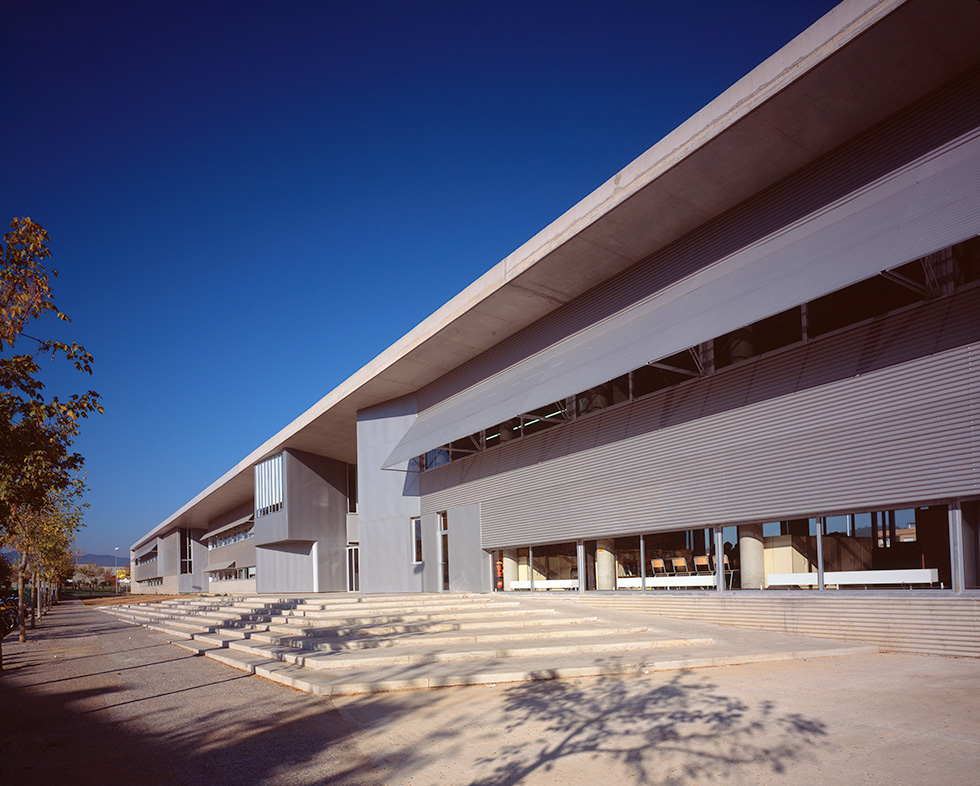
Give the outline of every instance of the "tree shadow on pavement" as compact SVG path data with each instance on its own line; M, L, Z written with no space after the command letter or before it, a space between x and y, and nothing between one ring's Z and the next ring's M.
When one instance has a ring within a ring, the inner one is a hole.
M339 705L239 673L214 661L176 650L165 651L150 634L120 623L106 625L99 612L81 609L59 613L51 620L54 635L12 649L12 656L33 667L0 673L0 782L5 786L42 783L104 784L106 777L148 786L222 786L234 784L376 786L381 783L509 785L562 780L561 774L584 764L603 775L603 768L629 772L628 783L684 786L719 776L761 777L763 772L788 774L791 763L813 757L829 733L821 721L780 711L773 701L752 704L724 692L701 671L516 684L511 687L466 688L356 696ZM77 651L66 646L68 630L76 632ZM98 648L103 660L89 656ZM97 641L86 634L99 629Z
M532 774L552 771L560 762L582 756L601 756L604 761L617 761L631 772L634 783L679 786L763 770L784 774L793 762L812 757L816 748L825 744L828 731L823 722L794 713L780 713L772 700L753 705L720 692L714 684L691 670L639 678L604 678L586 686L575 682L525 683L509 689L505 698L506 732L535 729L532 742L505 742L491 755L476 762L477 771L490 767L488 772L472 782L472 786L508 786L525 782Z

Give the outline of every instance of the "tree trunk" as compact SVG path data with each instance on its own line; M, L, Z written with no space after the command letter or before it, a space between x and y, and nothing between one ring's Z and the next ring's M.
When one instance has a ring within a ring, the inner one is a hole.
M27 642L26 625L26 609L24 599L24 575L26 567L26 560L24 560L18 574L18 612L19 642Z

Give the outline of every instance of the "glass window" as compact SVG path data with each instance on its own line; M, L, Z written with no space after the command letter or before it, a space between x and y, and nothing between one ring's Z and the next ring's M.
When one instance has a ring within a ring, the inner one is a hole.
M744 327L720 337L714 340L714 360L716 368L721 368L774 350L802 340L802 319L800 306L789 310Z
M886 313L922 300L924 296L907 287L881 276L877 276L856 283L807 303L807 332L809 337L815 337Z
M626 374L582 392L575 396L577 414L580 416L606 408L630 400L630 376Z
M441 447L428 451L424 456L423 465L425 469L430 469L450 463L450 454L447 447Z
M954 282L958 287L974 281L980 280L980 235L952 247Z
M486 430L486 435L485 440L487 448L515 440L521 436L521 425L520 418L512 418L504 422Z
M358 495L356 464L347 464L347 487L348 509L348 513L357 513Z
M713 555L713 528L700 528L652 534L643 536L648 589L712 589L716 588L715 567Z
M635 399L681 383L701 375L701 370L695 357L699 353L693 348L650 363L632 371L632 394Z
M179 572L182 574L189 574L193 572L192 553L192 535L189 529L180 528L178 531L179 547L180 567Z
M535 589L547 590L556 589L578 589L577 543L572 542L532 547Z
M532 411L522 416L522 436L527 436L565 422L567 417L564 402L556 402Z
M411 518L413 546L414 563L420 563L423 561L422 542L422 522L420 517Z
M825 585L842 588L915 586L925 588L951 585L949 541L948 514L945 505L919 508L876 511L825 518L823 538ZM877 576L868 571L879 572Z
M765 585L773 588L816 587L818 583L817 572L818 565L817 542L818 519L797 519L780 522L780 534L764 537L764 555ZM741 568L744 581L750 565L746 564L748 554L742 554Z
M255 465L254 471L255 505L256 516L263 516L281 510L284 504L283 477L283 455L281 454Z

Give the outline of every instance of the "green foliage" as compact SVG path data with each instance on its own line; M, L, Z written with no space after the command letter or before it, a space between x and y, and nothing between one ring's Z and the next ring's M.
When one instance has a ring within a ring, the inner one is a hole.
M75 533L81 528L83 511L86 506L81 500L85 485L78 479L66 489L50 491L39 506L11 505L4 530L0 530L0 545L14 550L19 556L17 567L18 571L25 574L41 573L47 579L64 572L68 565L74 565L74 554L73 550Z
M26 507L40 512L51 492L68 491L78 482L84 458L71 449L82 419L94 412L102 412L98 394L91 390L65 398L46 398L37 360L40 356L61 357L83 373L91 374L93 358L81 345L28 335L24 330L31 322L50 315L64 321L71 321L56 307L48 273L42 262L50 256L48 232L29 218L14 218L4 239L0 261L0 526L7 526L14 509ZM31 351L3 356L25 340L31 341ZM51 270L51 278L57 277L57 270Z
M13 567L5 554L0 553L0 590L8 590L11 586L14 575Z
M93 563L87 563L78 566L77 571L81 582L90 588L94 588L104 577L104 569Z

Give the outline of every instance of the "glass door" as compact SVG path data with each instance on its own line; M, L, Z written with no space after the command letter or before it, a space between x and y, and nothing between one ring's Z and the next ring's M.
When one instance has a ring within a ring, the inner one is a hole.
M351 545L347 547L347 588L349 592L359 592L359 547L356 545Z
M450 591L449 556L448 521L447 512L439 512L437 518L440 547L440 563L442 582L442 591Z

